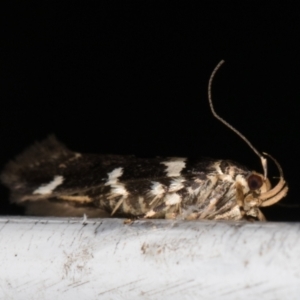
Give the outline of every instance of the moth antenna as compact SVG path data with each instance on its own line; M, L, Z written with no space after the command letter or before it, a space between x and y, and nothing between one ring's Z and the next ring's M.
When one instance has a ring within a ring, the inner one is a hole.
M211 92L212 82L216 73L219 69L224 63L226 61L222 60L221 60L214 69L210 76L208 86L208 97L210 108L212 112L213 116L225 125L234 132L242 139L243 139L254 152L256 154L260 157L262 166L264 173L264 178L268 177L267 176L267 159L263 156L261 154L251 143L245 136L230 124L221 117L215 112L212 100Z

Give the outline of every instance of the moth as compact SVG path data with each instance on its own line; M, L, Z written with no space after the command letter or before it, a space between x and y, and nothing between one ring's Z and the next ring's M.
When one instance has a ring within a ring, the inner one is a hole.
M8 163L1 175L1 182L11 190L11 202L25 206L28 215L74 216L105 217L154 218L179 218L187 220L201 219L218 220L266 220L259 208L274 204L282 199L287 194L288 188L280 165L273 157L267 154L261 155L244 136L215 113L211 97L211 85L215 74L224 61L220 61L209 78L208 91L208 97L211 110L214 116L239 135L253 150L261 158L264 174L252 171L237 163L229 160L213 159L204 158L196 160L178 157L143 159L132 156L86 154L77 153L70 150L52 136L43 141L32 146L14 160ZM279 182L272 188L267 175L267 163L266 156L270 157L277 166L279 173Z

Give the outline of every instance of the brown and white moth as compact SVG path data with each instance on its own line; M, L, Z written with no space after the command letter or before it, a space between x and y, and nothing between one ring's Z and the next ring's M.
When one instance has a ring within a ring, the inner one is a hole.
M284 179L282 170L278 162L268 154L278 167L280 178L276 186L272 188L267 176L266 158L259 153L243 135L216 114L211 99L211 86L214 75L223 62L222 60L214 70L209 80L208 91L210 107L214 116L239 135L254 151L261 159L264 171L263 175L250 170L239 164L229 160L212 159L204 158L197 160L192 160L185 158L165 158L143 159L132 156L82 154L71 151L52 136L43 141L32 146L14 160L8 163L1 175L1 180L11 191L11 202L26 206L26 214L33 215L74 216L81 216L85 213L90 217L114 216L136 218L180 218L188 220L199 219L222 220L240 220L247 219L266 220L259 208L271 205L279 201L287 194L288 188Z

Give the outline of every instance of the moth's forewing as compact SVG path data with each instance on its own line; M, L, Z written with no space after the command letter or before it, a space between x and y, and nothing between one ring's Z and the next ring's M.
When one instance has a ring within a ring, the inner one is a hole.
M237 176L248 177L249 171L245 168L230 161L204 158L199 160L190 160L183 158L163 158L143 159L129 156L81 154L70 151L52 136L42 142L35 144L7 165L1 176L2 182L11 189L11 201L20 204L27 205L27 212L31 214L74 215L76 210L79 214L87 210L91 216L93 210L100 210L120 216L137 216L146 215L150 211L153 217L164 217L170 213L187 218L194 216L205 219L230 218L237 219L243 217L237 214L235 182Z

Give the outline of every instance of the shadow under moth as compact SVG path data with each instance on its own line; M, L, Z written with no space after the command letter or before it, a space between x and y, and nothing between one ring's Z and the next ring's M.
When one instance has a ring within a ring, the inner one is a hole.
M84 154L71 151L52 136L43 141L32 146L14 160L8 163L1 175L1 182L11 190L11 202L25 206L27 215L73 216L104 217L155 218L179 218L187 220L201 219L220 220L266 220L258 207L269 206L279 201L287 194L288 188L283 176L282 170L278 162L268 154L261 155L244 136L215 113L211 98L211 88L213 77L224 61L220 61L210 76L208 87L209 104L213 115L241 137L252 149L261 158L264 174L260 174L230 160L206 159L193 160L178 157L143 159L131 156ZM272 188L267 176L267 163L266 156L270 157L277 166L280 175L278 183Z

